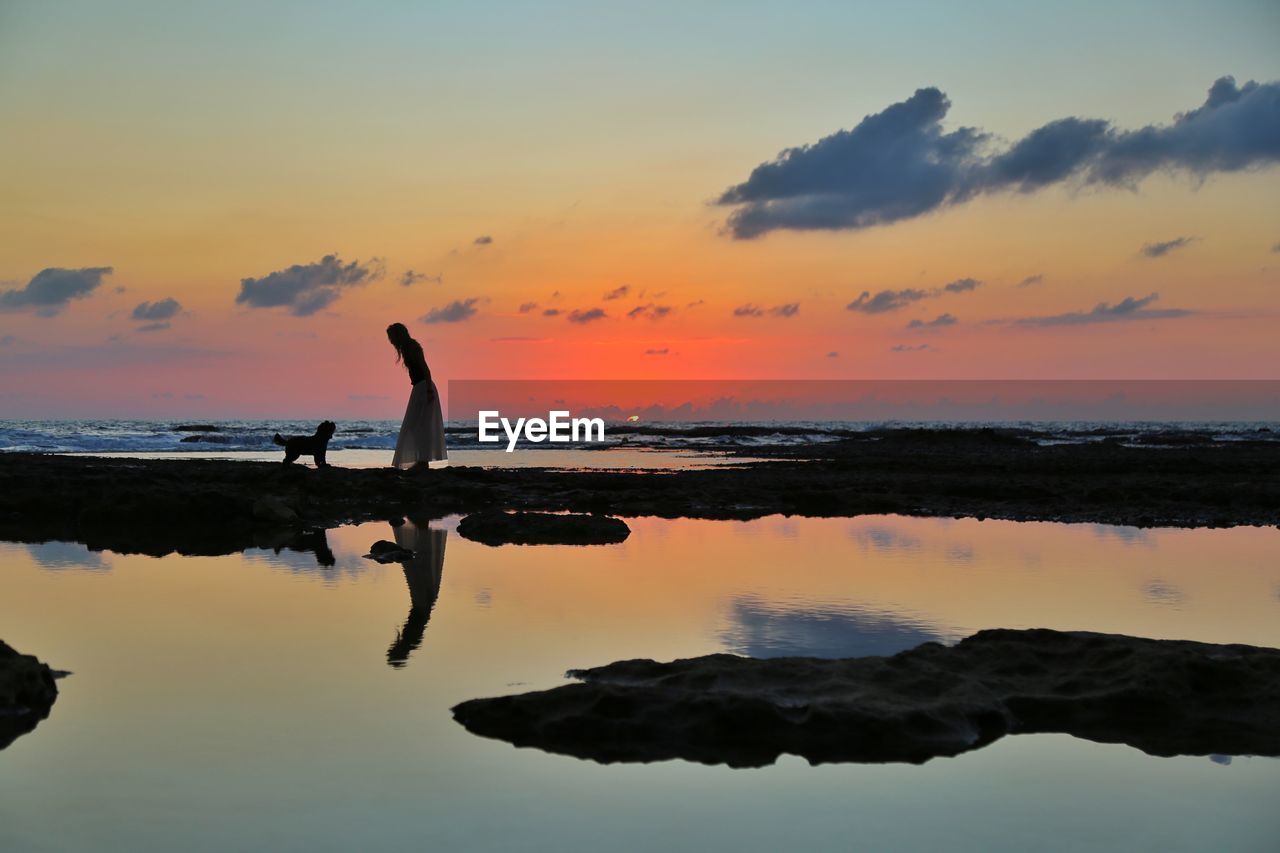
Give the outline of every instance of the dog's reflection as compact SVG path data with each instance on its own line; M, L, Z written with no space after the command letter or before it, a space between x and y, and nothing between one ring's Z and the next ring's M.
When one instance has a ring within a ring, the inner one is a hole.
M413 551L414 557L401 563L410 595L410 608L403 627L398 632L395 640L387 651L387 664L397 668L405 666L411 653L420 646L433 608L440 592L446 542L448 531L429 527L426 522L417 523L407 519L393 528L394 541L402 548Z

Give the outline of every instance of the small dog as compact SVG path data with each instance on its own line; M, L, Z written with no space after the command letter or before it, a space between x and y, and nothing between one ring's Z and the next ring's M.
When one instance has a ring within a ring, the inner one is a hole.
M331 421L324 421L319 426L313 436L293 436L286 439L278 433L274 436L273 443L285 447L285 457L282 464L290 464L301 456L312 455L317 467L328 467L325 458L328 443L336 430L336 424Z

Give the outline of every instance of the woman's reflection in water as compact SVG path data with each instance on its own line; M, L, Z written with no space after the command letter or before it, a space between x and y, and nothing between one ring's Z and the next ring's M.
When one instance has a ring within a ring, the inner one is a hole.
M387 662L393 667L399 668L406 665L409 655L420 646L433 607L439 594L442 576L447 530L430 528L426 522L419 524L407 519L399 525L393 525L394 540L399 546L414 552L414 558L401 563L410 594L410 608L403 627L398 631L396 639L387 651Z

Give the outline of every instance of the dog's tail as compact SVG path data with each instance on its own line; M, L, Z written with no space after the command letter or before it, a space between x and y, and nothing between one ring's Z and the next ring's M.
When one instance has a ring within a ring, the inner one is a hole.
M276 433L273 438L273 442L277 445L283 446L287 443L285 439L278 433Z

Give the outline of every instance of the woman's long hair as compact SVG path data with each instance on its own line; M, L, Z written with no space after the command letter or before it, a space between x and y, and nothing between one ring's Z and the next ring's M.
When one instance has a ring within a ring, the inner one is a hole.
M387 327L386 333L397 353L397 363L405 362L407 358L417 355L420 359L423 351L417 341L413 339L406 327L401 323L394 323Z

